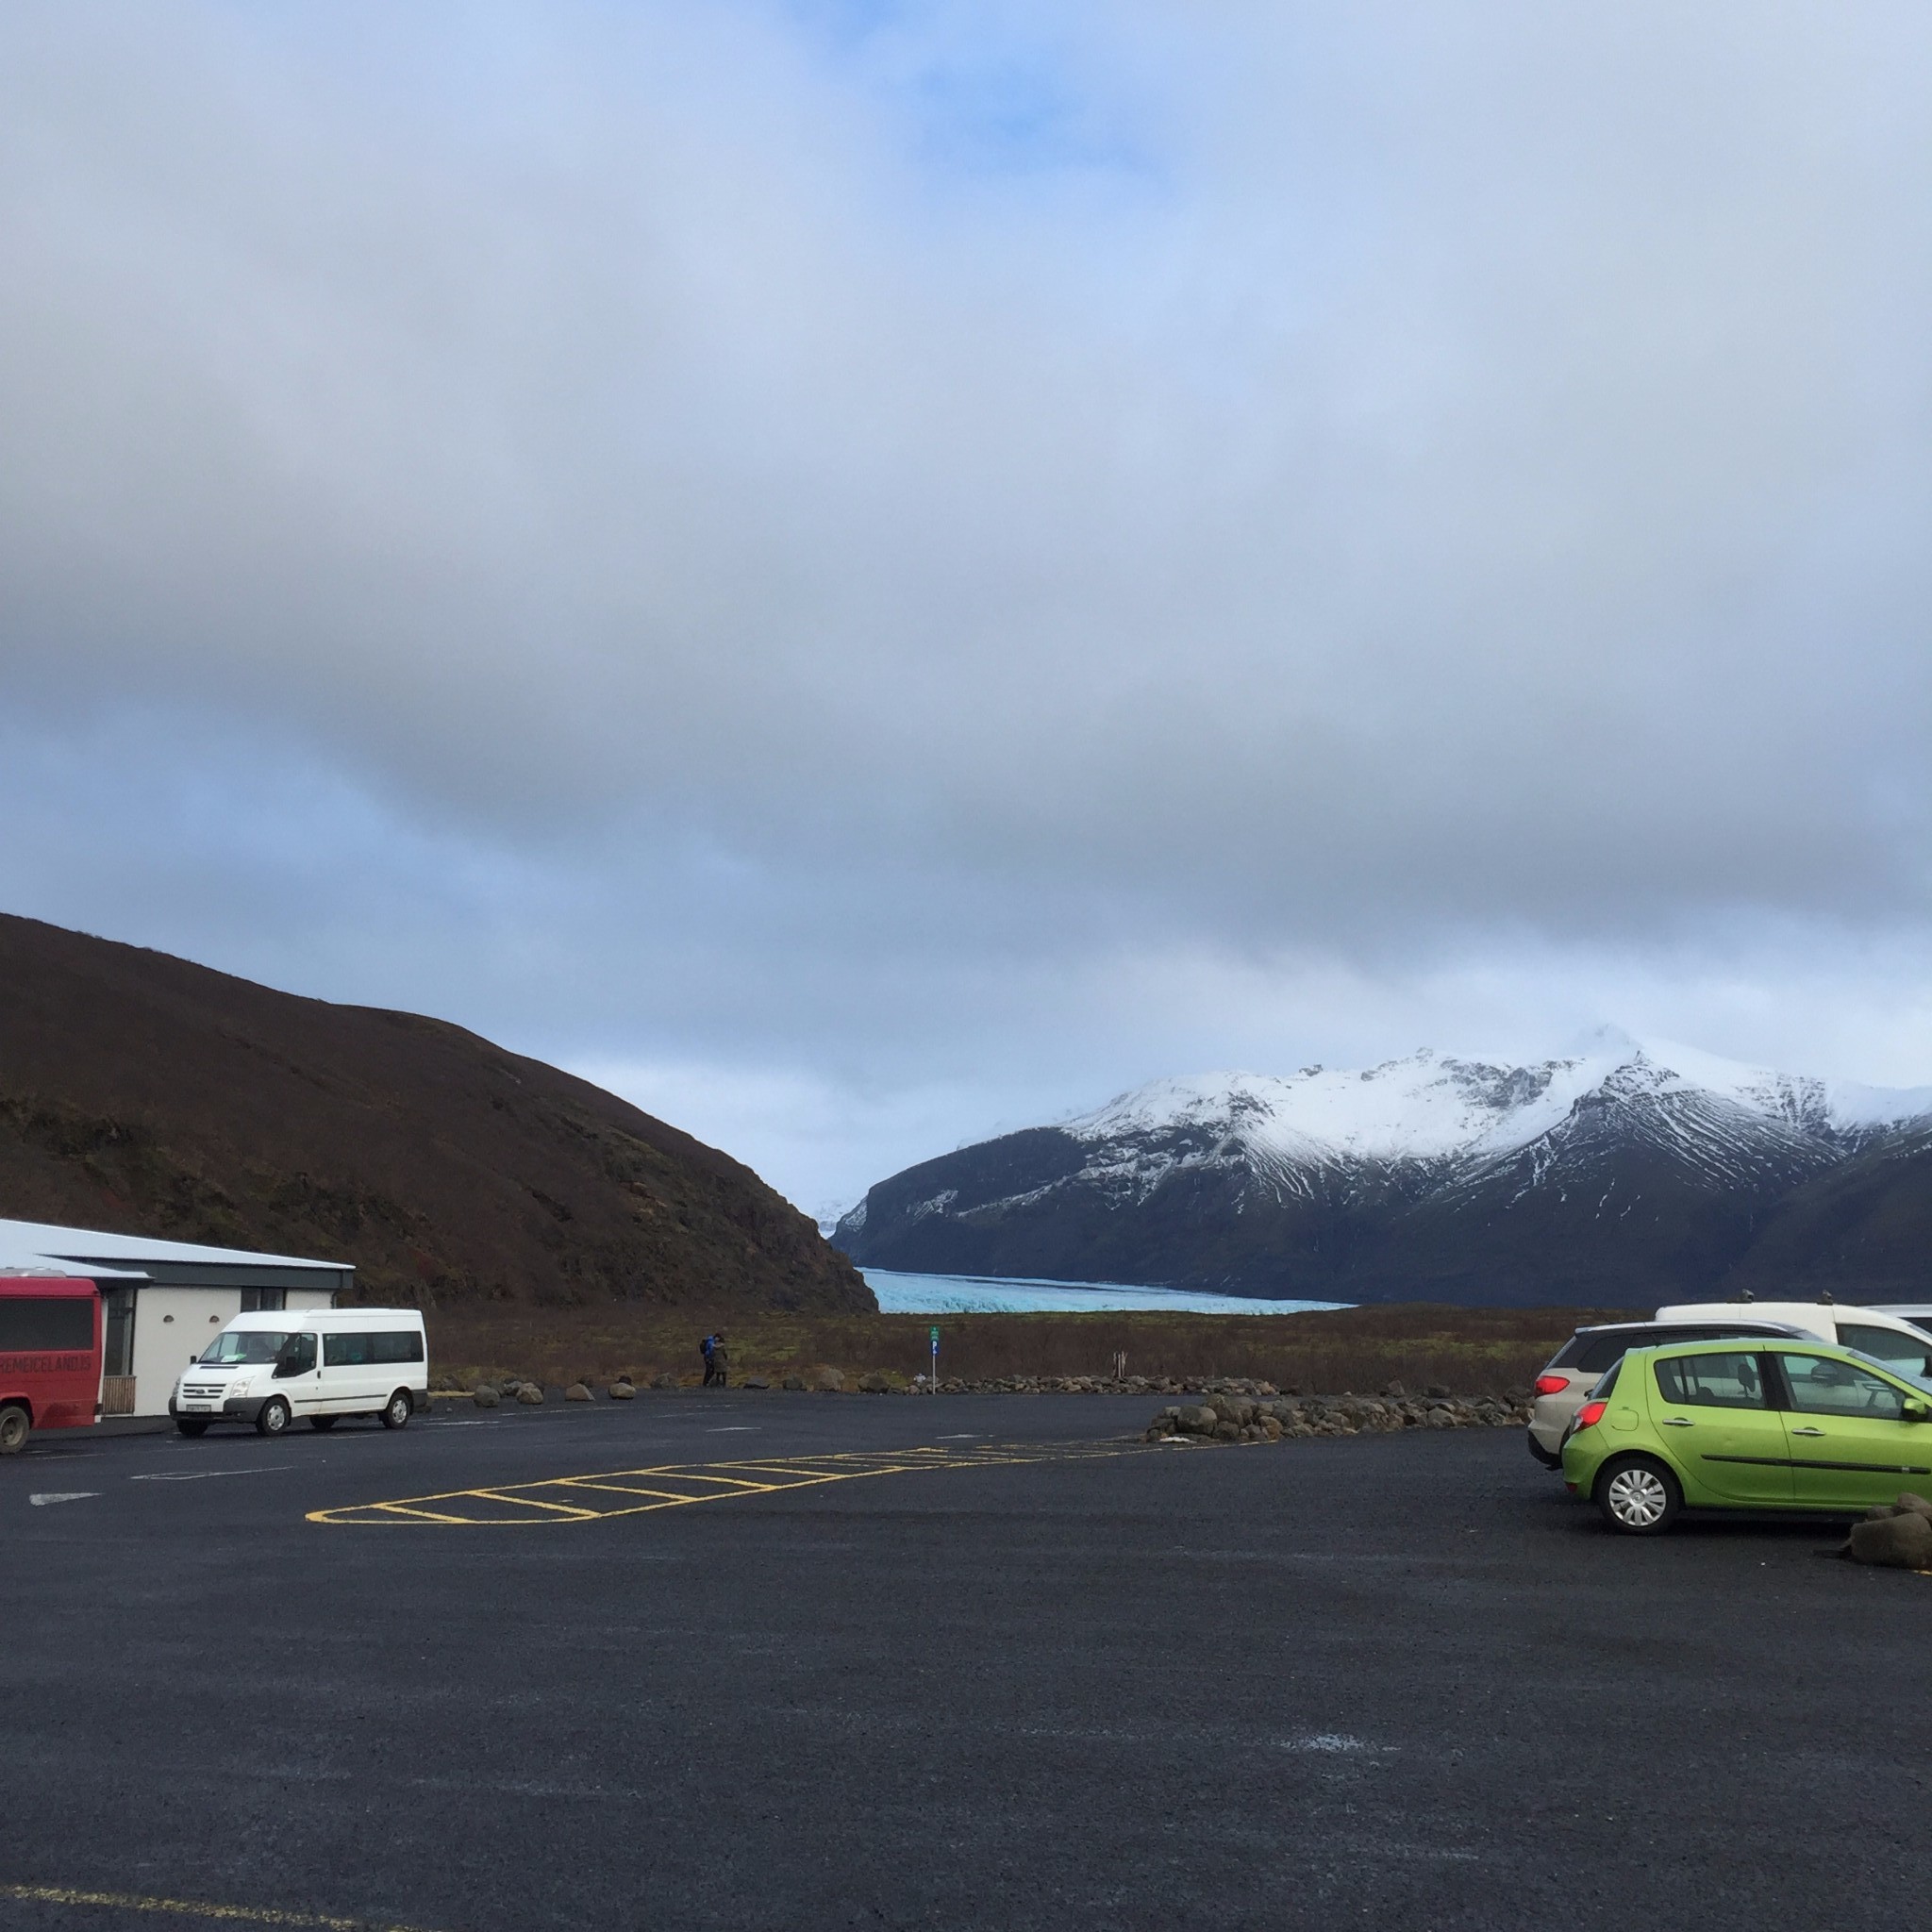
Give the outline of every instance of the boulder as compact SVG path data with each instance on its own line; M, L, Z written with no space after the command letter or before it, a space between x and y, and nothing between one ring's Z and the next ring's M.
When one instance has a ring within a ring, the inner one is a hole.
M758 1377L751 1377L746 1380L742 1386L748 1390L767 1391L772 1386L768 1380Z
M661 1391L675 1391L680 1386L676 1374L667 1371L657 1376L651 1386Z
M841 1392L845 1387L843 1375L837 1368L820 1364L813 1372L810 1382L812 1390L819 1392Z
M806 1391L808 1386L804 1378L800 1375L794 1374L785 1376L782 1386L785 1391L792 1392L801 1392Z
M1909 1508L1904 1513L1881 1520L1862 1522L1853 1526L1844 1553L1854 1560L1866 1564L1919 1570L1932 1568L1932 1520Z
M526 1406L541 1406L545 1399L544 1392L540 1385L530 1382L520 1382L516 1390L516 1399L519 1404Z
M1437 1407L1428 1408L1426 1414L1426 1426L1432 1429L1442 1429L1456 1427L1456 1418L1447 1407Z
M860 1377L858 1386L860 1392L884 1393L891 1391L892 1384L885 1374L879 1372L869 1372Z
M1932 1521L1932 1502L1916 1492L1901 1492L1896 1500L1895 1513L1912 1512Z
M570 1402L591 1402L594 1400L591 1390L584 1383L580 1381L570 1384L565 1392L565 1401Z
M635 1398L637 1391L635 1386L626 1379L621 1379L608 1386L608 1394L611 1400L627 1400Z
M499 1406L501 1398L498 1391L494 1386L486 1383L478 1385L472 1392L473 1402L480 1408L492 1408Z

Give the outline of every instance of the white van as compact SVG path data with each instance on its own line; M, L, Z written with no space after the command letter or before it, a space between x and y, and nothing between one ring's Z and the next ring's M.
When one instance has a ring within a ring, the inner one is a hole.
M234 1317L179 1378L168 1407L181 1434L198 1438L215 1422L251 1423L263 1436L280 1435L295 1419L306 1419L316 1430L327 1430L344 1416L376 1417L390 1429L402 1428L427 1396L426 1338L422 1313L412 1308L357 1307L248 1312Z
M1894 1311L1825 1302L1755 1302L1678 1305L1657 1308L1655 1319L1659 1323L1707 1324L1714 1319L1745 1315L1757 1320L1777 1323L1817 1338L1855 1349L1914 1379L1932 1382L1932 1334Z

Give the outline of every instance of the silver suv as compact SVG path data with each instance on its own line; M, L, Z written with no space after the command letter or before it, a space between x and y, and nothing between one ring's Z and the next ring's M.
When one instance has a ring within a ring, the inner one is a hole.
M1536 1379L1526 1444L1535 1459L1553 1469L1561 1466L1561 1447L1571 1421L1595 1383L1631 1349L1667 1341L1714 1341L1735 1337L1795 1337L1806 1331L1774 1321L1741 1319L1737 1321L1680 1322L1636 1322L1578 1328Z

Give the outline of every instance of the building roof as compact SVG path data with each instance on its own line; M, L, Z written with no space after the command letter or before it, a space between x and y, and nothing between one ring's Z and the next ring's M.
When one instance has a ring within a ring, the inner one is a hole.
M233 1281L242 1274L295 1274L316 1277L335 1277L343 1285L353 1274L352 1264L169 1241L157 1238L0 1219L0 1271L25 1271L182 1283L197 1277L210 1281Z

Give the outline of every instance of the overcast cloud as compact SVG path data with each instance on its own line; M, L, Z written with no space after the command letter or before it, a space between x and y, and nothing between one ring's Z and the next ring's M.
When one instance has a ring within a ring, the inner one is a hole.
M1361 1061L1427 1044L1533 1056L1604 1020L1813 1072L1932 1082L1932 19L1920 5L1133 4L118 7L57 1L0 15L0 904L329 996L431 1009L591 1073L745 1158L815 1210L912 1159L1174 1071Z

